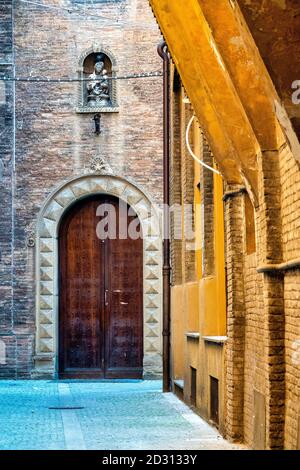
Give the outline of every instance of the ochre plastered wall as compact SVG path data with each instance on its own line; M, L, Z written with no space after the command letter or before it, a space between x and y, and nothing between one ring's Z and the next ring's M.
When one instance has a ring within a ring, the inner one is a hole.
M219 381L219 427L224 429L224 347L226 328L225 263L224 247L223 184L222 178L196 163L187 150L185 139L186 128L193 114L193 110L188 102L184 88L180 87L171 97L171 129L172 135L171 144L171 201L181 203L181 216L171 220L172 235L171 244L172 275L171 302L172 382L174 391L184 398L187 403L195 405L203 417L210 419L211 397L210 386L211 376ZM189 138L195 154L209 165L214 165L212 154L198 121L196 119L191 128ZM180 244L174 237L180 221L183 238ZM196 397L193 396L192 383L192 367L196 372ZM192 239L188 239L189 229L195 231ZM172 65L171 78L176 73Z

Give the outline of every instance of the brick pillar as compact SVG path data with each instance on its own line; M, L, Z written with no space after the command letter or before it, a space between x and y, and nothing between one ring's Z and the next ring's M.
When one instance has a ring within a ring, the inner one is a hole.
M264 273L264 298L265 320L266 344L266 358L265 362L266 370L266 388L265 392L266 396L266 449L282 449L284 445L285 396L285 320L284 316L283 283L283 275L268 273Z
M244 359L245 337L245 314L244 283L243 273L244 271L244 264L243 249L244 245L243 234L243 192L239 186L230 186L224 196L225 206L225 229L226 251L227 287L227 333L228 339L226 347L226 365L225 369L226 373L226 392L225 423L226 437L233 440L243 440L244 384Z
M203 277L212 276L215 272L215 246L214 223L215 223L214 216L214 180L213 173L201 166L201 184L203 188L202 192L203 216L203 224L205 228L203 231ZM203 146L203 162L212 167L213 165L213 157L205 137L202 138L204 139Z
M265 372L266 388L264 392L266 399L266 439L265 444L267 449L280 449L284 447L285 391L285 357L284 328L285 324L284 311L283 283L284 279L283 274L267 269L258 270L263 273L264 311L265 346ZM261 177L259 195L259 216L260 222L259 265L274 265L282 262L281 197L281 187L279 167L279 161L280 151L263 152L261 163Z

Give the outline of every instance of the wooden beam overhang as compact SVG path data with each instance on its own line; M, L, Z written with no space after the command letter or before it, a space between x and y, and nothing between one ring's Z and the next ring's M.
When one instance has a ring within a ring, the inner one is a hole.
M275 102L280 100L267 70L238 5L236 1L224 0L218 0L216 13L216 4L210 0L197 0L211 29L219 51L225 63L229 74L251 124L262 151L279 149L285 140L275 112Z
M219 47L224 34L214 37L211 31L215 29L210 26L203 12L205 6L210 10L205 12L211 20L212 6L217 14L215 2L200 0L149 0L181 78L199 121L206 134L215 157L228 182L238 182L237 169L256 199L258 191L258 167L257 158L261 156L261 148L269 148L278 143L278 136L272 103L272 92L276 95L263 64L247 29L245 33L241 31L243 26L241 22L242 15L230 6L230 0L219 0L223 7L223 13L230 20L226 30L228 37L224 47ZM237 73L235 69L233 53L237 51L232 44L231 57L227 56L231 37L236 37L238 29L242 42L242 58L237 57ZM268 136L268 131L261 130L259 124L253 125L256 115L259 115L259 123L270 118L271 138ZM255 49L255 61L245 69L245 77L242 76L242 60L249 61ZM266 74L259 79L253 80L254 74L262 71ZM257 95L254 101L255 105L251 104L253 94ZM255 69L259 62L261 70ZM219 29L222 25L214 23ZM268 90L267 99L264 93ZM266 105L266 114L263 113Z
M300 80L300 4L299 0L270 0L263 2L260 0L238 0L239 6L241 10L268 71L283 105L297 132L300 140L300 107L298 103L294 103L292 97L293 90L292 86L293 82Z

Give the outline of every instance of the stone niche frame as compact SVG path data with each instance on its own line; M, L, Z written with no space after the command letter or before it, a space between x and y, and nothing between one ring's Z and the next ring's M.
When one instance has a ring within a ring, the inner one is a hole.
M84 96L85 98L84 89L85 84L86 86L86 81L79 81L78 96L77 105L75 109L77 113L115 113L119 112L119 109L117 99L117 80L113 79L111 82L111 99L112 105L103 107L92 107L85 103ZM112 73L112 77L116 77L118 72L117 63L116 59L112 52L106 47L100 44L94 44L92 47L84 51L80 56L78 62L78 78L81 79L84 77L84 63L86 58L90 55L96 53L102 53L106 55L110 60L112 67L111 71Z
M36 333L35 366L32 376L38 378L56 378L58 373L59 297L59 282L58 236L60 223L67 209L78 201L86 197L97 194L104 194L116 196L129 204L139 217L143 232L143 272L144 358L143 363L144 371L143 378L160 378L162 371L162 253L161 218L159 209L153 204L148 196L134 183L117 176L106 174L99 175L95 174L68 180L51 194L47 199L40 212L37 223L36 242Z

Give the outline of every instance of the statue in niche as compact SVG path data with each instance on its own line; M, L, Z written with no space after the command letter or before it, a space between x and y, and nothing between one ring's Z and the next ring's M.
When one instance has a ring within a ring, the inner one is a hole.
M96 62L94 68L94 72L89 75L89 80L87 83L87 90L88 96L87 98L89 106L98 107L110 106L109 79L108 81L107 71L104 67L103 55L98 55L96 58Z

